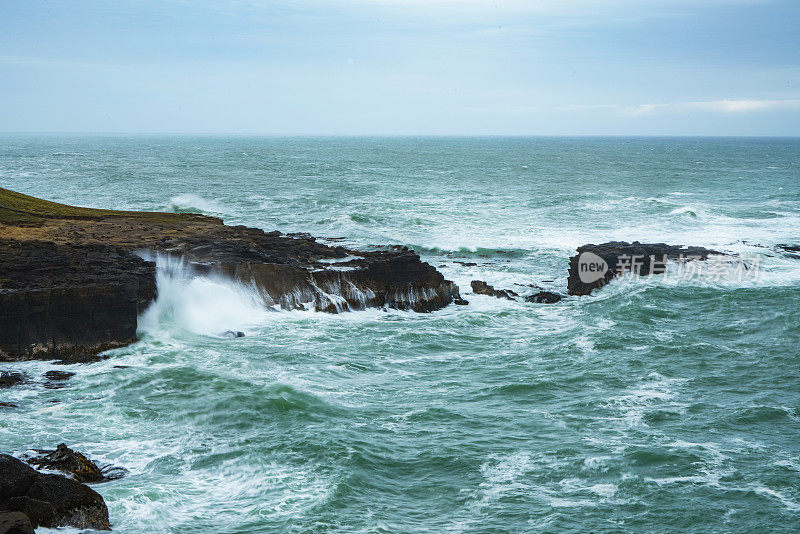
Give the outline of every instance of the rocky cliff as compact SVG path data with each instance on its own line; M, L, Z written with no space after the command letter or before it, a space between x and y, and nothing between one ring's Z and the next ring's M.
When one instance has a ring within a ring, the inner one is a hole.
M138 314L156 297L154 257L158 254L181 257L200 273L215 272L255 286L266 304L290 310L308 305L319 311L335 312L372 307L387 307L425 312L441 309L459 296L458 287L408 249L400 248L364 252L323 244L306 235L288 235L240 226L226 226L221 219L199 215L98 210L57 204L0 188L0 361L59 358L73 362L135 340Z

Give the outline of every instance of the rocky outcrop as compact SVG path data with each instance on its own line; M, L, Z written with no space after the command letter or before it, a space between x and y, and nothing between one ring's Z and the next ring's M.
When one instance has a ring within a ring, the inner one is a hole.
M474 280L471 283L471 288L475 294L491 296L498 298L501 298L509 300L515 300L515 298L518 294L512 290L499 290L488 284L486 281Z
M56 528L66 526L104 530L110 529L108 510L102 497L89 487L76 481L60 475L40 473L23 462L9 455L0 454L0 512L19 512L27 516L34 527Z
M485 295L508 300L517 301L521 299L530 303L547 303L547 304L559 302L564 296L550 291L541 290L537 293L523 297L513 290L507 289L497 289L483 281L476 280L471 282L471 286L475 294ZM532 285L530 287L538 287Z
M201 215L94 210L52 203L0 188L0 361L35 359L61 359L69 362L82 361L105 350L127 345L136 339L137 317L156 296L154 259L159 255L180 257L199 273L217 273L254 286L267 305L289 310L308 306L319 311L336 312L375 307L385 307L427 312L437 310L460 298L457 286L406 247L362 252L324 244L307 235L288 235L240 226L225 226L220 219Z
M568 295L588 295L593 290L606 285L613 277L628 273L643 276L654 274L662 274L666 272L666 262L672 260L692 261L705 260L710 256L722 253L701 247L689 247L669 245L662 243L644 244L637 241L632 243L622 242L609 242L597 245L589 244L578 247L576 255L570 258L568 277Z
M73 450L62 443L54 450L35 450L36 455L27 456L23 459L29 464L38 468L54 471L59 471L69 476L75 481L83 483L97 483L122 478L126 472L124 468L107 466L102 468L81 453Z

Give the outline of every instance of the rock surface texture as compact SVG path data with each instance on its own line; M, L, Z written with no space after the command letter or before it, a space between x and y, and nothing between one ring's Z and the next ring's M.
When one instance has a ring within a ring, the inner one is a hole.
M0 534L34 534L34 530L32 525L28 516L21 512L0 512Z
M39 359L60 359L71 362L84 360L102 351L126 345L136 340L137 317L156 296L156 264L152 261L158 254L182 258L197 272L225 275L257 288L266 305L289 310L309 306L319 311L335 312L372 307L386 307L426 312L437 310L460 298L457 286L407 248L362 252L324 244L307 235L288 235L240 226L225 226L220 219L193 214L133 212L88 209L53 203L0 188L0 361Z
M0 512L19 512L16 518L21 519L23 514L28 518L33 527L55 528L65 526L106 530L110 529L108 510L102 497L89 487L76 481L60 475L40 473L23 462L9 455L0 454Z
M705 260L712 255L718 255L723 253L701 247L689 247L669 245L663 243L645 244L636 241L632 243L624 242L609 242L597 245L591 244L583 245L577 249L577 254L570 258L567 286L569 295L589 295L592 290L604 286L613 278L624 272L630 272L642 276L653 274L663 274L666 269L666 261L675 260L684 260L688 261Z

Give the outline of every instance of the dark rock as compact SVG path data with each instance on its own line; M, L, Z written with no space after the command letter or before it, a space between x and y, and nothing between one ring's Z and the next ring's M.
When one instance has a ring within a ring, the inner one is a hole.
M718 255L723 253L701 247L689 247L668 245L663 243L650 244L619 242L609 242L597 245L590 244L579 247L576 255L570 258L568 277L568 295L588 295L593 290L607 284L610 280L624 271L643 276L666 273L666 261L683 259L688 260L705 260L711 255Z
M563 296L559 294L547 291L540 291L538 293L524 297L526 302L537 303L556 303L562 300Z
M49 371L44 374L45 379L49 379L44 383L44 387L48 389L58 389L62 388L66 386L65 382L70 378L76 374L72 372L60 371Z
M60 359L71 362L93 358L99 352L128 344L136 339L137 316L155 295L155 266L126 251L107 245L61 245L45 242L0 240L0 276L5 280L0 296L0 361L38 359Z
M453 303L456 305L464 306L469 304L469 302L468 301L464 299L459 297L459 298L454 299Z
M222 333L221 336L224 337L236 338L239 337L245 337L244 333L240 331L235 331L229 330Z
M40 473L23 462L9 455L0 454L0 511L21 512L28 516L33 527L55 528L65 526L106 530L110 529L108 510L101 496L85 485L60 475Z
M0 534L34 534L34 529L28 516L22 512L0 512Z
M26 377L23 373L6 371L0 371L0 388L9 388L23 383L26 381Z
M504 298L510 300L516 300L513 298L519 294L511 290L498 290L484 281L475 280L471 282L471 287L474 293L476 294L492 296L498 298Z
M69 359L63 359L53 362L55 365L69 365L79 363L93 363L109 359L110 355L97 354L90 352L69 353Z
M800 259L800 245L779 244L775 246L787 257L795 259Z
M463 266L471 267L473 266L477 266L478 264L474 262L454 261L454 263L459 264Z
M54 371L49 371L44 374L44 377L50 380L59 381L64 381L70 378L76 374L73 372L62 371L52 370Z
M30 457L26 457L25 461L34 467L60 471L71 476L75 480L82 483L101 482L106 480L100 468L93 462L81 453L71 449L62 443L58 445L55 450L36 450L37 456Z
M38 500L25 496L19 496L8 499L4 505L0 503L6 510L13 510L26 516L34 527L54 527L59 524L58 515L54 506L50 503Z
M18 406L16 404L8 402L0 402L0 407L5 408L17 408Z

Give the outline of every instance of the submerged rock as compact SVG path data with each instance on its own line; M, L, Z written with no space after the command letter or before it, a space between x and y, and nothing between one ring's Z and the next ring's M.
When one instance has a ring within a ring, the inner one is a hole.
M33 527L56 528L66 526L104 530L110 530L108 510L102 496L87 486L61 475L40 473L23 462L9 455L0 454L0 511L11 512L21 512L29 518Z
M563 299L563 295L547 291L541 291L535 294L526 296L525 299L526 302L537 303L556 303Z
M36 450L37 455L26 457L25 461L35 467L51 470L59 471L71 476L75 481L83 483L93 483L104 482L121 478L127 472L122 468L106 467L102 469L80 452L74 451L62 443L54 450Z
M232 338L245 337L244 333L245 332L228 330L220 334L222 338L223 337L227 337Z
M9 388L23 383L28 379L23 373L6 371L0 371L0 388Z
M55 370L53 371L48 371L43 375L46 379L54 381L63 381L67 380L76 374L73 372L61 371Z
M60 371L48 371L43 375L46 380L43 386L48 389L59 389L67 386L66 381L76 374L72 372Z
M614 277L627 272L642 276L654 274L662 274L666 272L666 262L670 260L705 260L711 255L719 255L723 253L701 247L689 247L669 245L662 243L644 244L637 241L632 243L624 242L609 242L597 245L591 244L583 245L577 249L578 254L570 258L568 277L568 295L589 295L592 290L604 286Z
M97 353L129 344L136 340L137 318L156 297L156 255L165 255L182 258L196 273L229 277L256 289L266 305L288 310L299 309L308 303L316 311L338 312L368 308L393 308L427 312L441 309L460 297L458 287L407 247L364 252L323 244L307 234L286 235L243 226L226 226L221 219L194 214L132 212L88 209L49 202L0 188L0 305L0 361L39 359L60 359L66 362L81 362L96 359Z
M471 281L471 287L476 294L486 295L516 301L520 301L520 295L515 291L508 289L497 289L483 281ZM534 294L526 296L522 299L526 302L533 303L554 303L559 301L564 297L562 295L545 290L533 284L516 284L541 290Z

